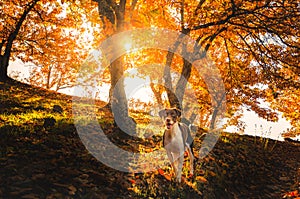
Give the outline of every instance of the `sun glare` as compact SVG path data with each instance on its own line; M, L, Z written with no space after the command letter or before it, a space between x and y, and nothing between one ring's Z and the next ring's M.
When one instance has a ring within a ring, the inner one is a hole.
M131 43L127 42L129 43L125 43L124 46L125 49L127 53L128 52L130 51L132 47Z

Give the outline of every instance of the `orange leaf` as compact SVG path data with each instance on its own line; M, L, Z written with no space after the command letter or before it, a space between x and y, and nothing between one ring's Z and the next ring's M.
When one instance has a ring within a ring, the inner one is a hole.
M207 179L201 176L197 176L196 179L198 181L202 181L200 182L207 183L208 182Z
M163 170L162 169L158 169L159 174L166 178L168 181L171 181L171 175L169 175L165 174Z
M164 175L165 178L169 181L171 181L171 175Z
M132 179L129 179L130 183L132 184L136 184L136 181Z
M164 171L163 170L159 168L158 171L160 175L164 176Z

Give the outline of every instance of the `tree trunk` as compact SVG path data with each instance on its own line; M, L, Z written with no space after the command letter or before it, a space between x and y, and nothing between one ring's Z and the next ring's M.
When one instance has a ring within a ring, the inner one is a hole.
M120 57L112 63L110 67L111 80L110 95L110 102L112 111L114 115L115 122L118 128L130 135L135 135L135 133L136 123L129 117L128 112L128 103L127 98L124 87L124 80L123 73L124 75L123 62L123 57Z
M130 117L128 113L128 103L125 91L124 84L124 69L123 56L119 57L111 63L110 67L111 83L109 94L111 108L114 115L114 119L117 126L119 128L124 132L130 135L136 135L136 122ZM120 33L120 32L124 31L124 24L125 8L126 0L122 0L116 12L116 34ZM116 45L112 48L118 48Z
M171 107L175 107L181 110L182 108L182 102L186 83L184 83L184 79L180 80L179 84L176 85L175 92L172 85L171 70L171 66L174 55L174 53L182 42L182 39L187 35L189 35L190 30L188 29L182 28L182 29L181 33L177 40L174 44L173 48L171 48L168 52L166 59L166 63L164 71L164 75L163 77L165 82L164 83L168 98ZM185 60L184 62L183 71L181 71L187 73L189 72L185 70L187 66L191 68L192 65L189 66L186 62ZM184 75L188 77L190 76L190 71L189 74ZM182 92L181 91L183 92L179 94L178 92ZM186 82L188 79L187 77Z
M163 107L163 103L162 94L164 90L164 86L163 88L162 83L160 79L157 81L159 81L157 86L154 85L156 84L154 84L152 79L150 76L151 81L150 85L152 92L153 92L157 102L159 110L161 110Z
M177 96L178 100L178 106L181 107L182 107L183 97L184 97L185 89L191 74L192 64L190 63L186 60L184 60L184 62L181 74L179 81L178 81L176 86L175 95Z
M217 115L219 111L218 107L215 107L214 111L213 112L211 121L210 125L210 129L215 129L216 119L217 119Z
M217 117L222 115L219 115L221 110L222 111L225 108L223 102L224 104L224 98L226 97L226 93L224 92L222 96L220 96L217 100L216 96L215 99L217 104L214 107L214 109L211 121L210 128L211 129L215 129L216 127Z
M8 75L8 69L9 61L9 57L5 56L2 56L1 54L0 59L0 82L2 82L6 81L10 79Z
M167 93L168 98L170 106L171 107L175 107L179 109L181 109L180 104L177 98L173 89L172 83L171 72L171 66L174 55L173 51L171 50L169 50L166 59L166 64L164 70L164 74L163 79L164 77L164 83L165 89ZM179 41L174 45L174 49L173 50L175 51L180 43L180 41ZM181 38L177 39L180 40L180 39Z
M50 81L51 81L52 66L51 65L48 69L47 77L45 78L47 78L46 81L46 87L48 90L51 89Z

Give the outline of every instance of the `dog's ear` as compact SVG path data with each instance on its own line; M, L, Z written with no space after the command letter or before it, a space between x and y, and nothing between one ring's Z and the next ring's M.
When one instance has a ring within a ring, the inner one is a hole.
M181 110L180 110L176 108L174 108L176 112L178 117L182 116L181 115Z
M159 111L159 115L161 119L162 118L166 117L166 109L163 109Z

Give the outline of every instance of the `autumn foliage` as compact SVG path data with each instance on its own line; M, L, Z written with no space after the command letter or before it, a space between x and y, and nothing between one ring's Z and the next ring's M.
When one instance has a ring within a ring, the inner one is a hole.
M226 117L230 119L228 123L238 125L240 116L237 111L244 107L255 112L261 117L271 121L278 121L278 111L292 123L293 127L287 136L293 136L299 134L299 94L300 41L299 2L295 0L280 1L225 0L213 1L208 0L192 1L188 0L176 1L155 1L151 0L141 1L116 1L96 0L91 2L85 1L54 1L35 0L29 1L16 0L12 1L1 1L0 6L1 23L0 27L1 79L5 79L9 60L21 59L24 63L31 63L36 66L32 71L32 77L29 83L56 90L74 86L76 74L90 50L108 37L121 31L149 27L163 28L180 32L193 38L196 42L193 48L188 49L183 46L178 46L191 56L203 49L206 56L211 59L219 70L226 90ZM110 81L112 85L123 75L122 71L132 68L138 68L139 72L152 80L152 89L158 102L162 102L161 94L166 91L171 105L182 104L181 98L178 102L172 97L172 93L180 96L187 86L192 87L197 97L196 103L200 104L199 111L205 126L209 125L208 116L219 110L217 105L211 104L210 95L204 80L198 76L192 64L177 55L157 49L142 49L125 55L110 71ZM181 82L172 74L176 72L187 78L188 82ZM160 59L160 67L152 68L143 65L156 63ZM161 80L154 80L153 76L161 75ZM171 70L164 70L164 66L170 66ZM167 86L170 90L165 89L159 85ZM269 106L261 105L261 101ZM119 75L115 72L120 68ZM108 76L107 70L103 75Z

